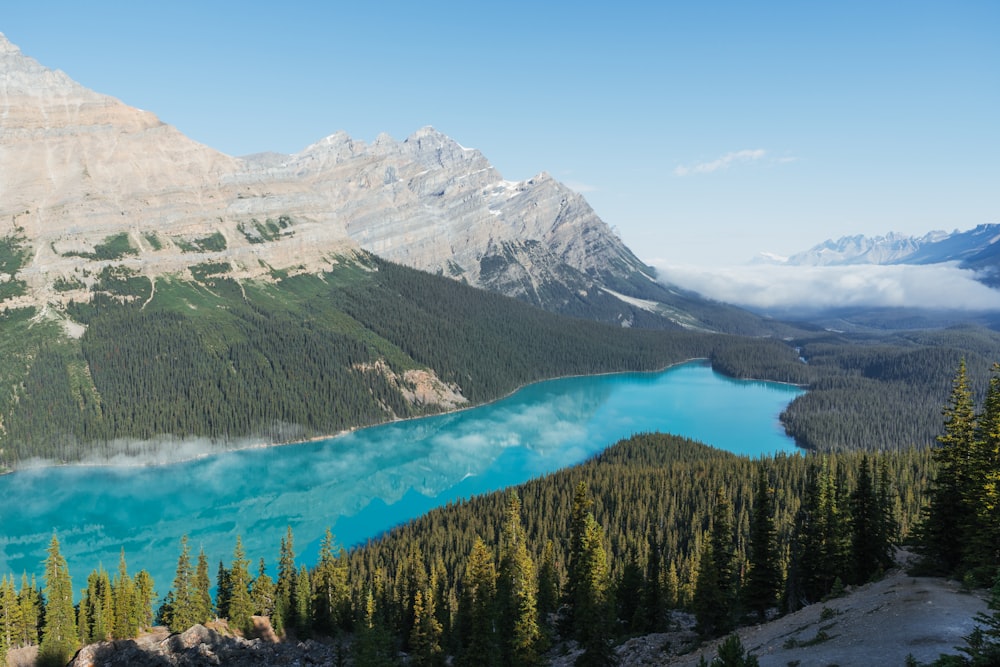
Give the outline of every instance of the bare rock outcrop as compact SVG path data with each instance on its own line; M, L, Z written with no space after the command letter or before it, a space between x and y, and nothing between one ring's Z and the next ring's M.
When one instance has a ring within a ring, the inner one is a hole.
M338 656L346 653L346 648L320 643L312 640L275 642L260 638L249 639L196 624L180 634L168 634L160 630L145 635L137 639L95 643L81 648L68 667L110 667L142 665L153 667L209 667L223 665L238 665L242 667L269 667L273 665L338 665Z

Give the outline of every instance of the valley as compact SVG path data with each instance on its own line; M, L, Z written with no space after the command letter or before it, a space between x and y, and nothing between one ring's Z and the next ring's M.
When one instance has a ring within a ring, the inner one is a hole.
M837 602L844 591L901 588L898 547L913 548L912 576L952 577L979 595L956 626L992 628L985 636L960 634L975 665L989 664L998 649L1000 591L987 595L999 565L1000 338L993 311L975 314L943 285L947 309L883 310L816 310L794 320L730 305L667 281L631 250L581 193L544 171L518 182L505 179L484 154L425 124L400 141L384 132L368 143L339 130L296 152L230 156L196 141L154 115L86 87L31 58L0 33L0 474L0 557L0 663L14 659L61 667L88 643L82 659L202 664L214 646L274 640L293 662L322 643L320 662L362 665L612 665L618 660L691 661L726 646L711 642L758 623L828 616L812 640L799 633L777 650L771 635L742 631L750 649L792 663L858 658L827 633L880 610ZM844 237L791 257L786 265L932 264L974 273L988 295L995 280L995 224L962 233ZM674 179L696 178L767 159L776 170L795 161L750 148L672 170ZM141 635L191 655L174 660L129 644ZM627 645L678 642L630 659ZM852 281L819 289L865 291Z

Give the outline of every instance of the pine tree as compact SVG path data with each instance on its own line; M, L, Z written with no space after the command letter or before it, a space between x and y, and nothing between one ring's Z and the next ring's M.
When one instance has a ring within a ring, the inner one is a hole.
M115 639L126 639L135 637L138 632L141 614L133 580L128 574L124 548L121 549L118 573L112 583L112 595L114 611L113 635Z
M321 634L332 635L336 629L346 624L348 614L349 596L347 580L346 558L334 556L334 538L328 527L320 547L319 561L313 573L312 582L314 591L313 602L314 625Z
M216 582L216 613L219 618L229 618L230 614L230 604L232 596L232 579L230 571L225 567L224 563L220 561L217 569Z
M410 664L419 667L436 667L444 664L442 647L440 643L442 632L441 624L437 619L433 601L434 597L431 591L417 590L414 595L413 611L415 618L409 639L410 651Z
M732 508L723 491L719 489L716 494L709 540L703 547L693 605L700 633L708 636L721 634L731 629L736 617L735 611L736 595L734 543L732 521Z
M879 494L870 469L868 457L864 456L861 461L855 490L851 493L851 576L848 583L860 584L867 582L873 574L887 567L891 560L891 544L885 529L884 508L880 505Z
M311 577L307 567L303 565L299 568L296 580L293 599L295 626L296 632L301 636L308 636L311 632L311 628L313 624L313 618L311 604Z
M153 625L152 604L156 596L153 578L147 570L143 569L138 572L134 579L137 603L139 627L142 629L150 629Z
M42 594L33 574L29 585L26 573L22 573L21 585L18 594L18 602L20 609L20 623L14 630L18 638L17 643L22 646L26 646L38 643L39 631L43 614Z
M458 664L473 667L490 666L496 664L498 650L496 632L496 571L492 556L482 539L477 536L468 559L459 604L459 612L456 621L456 628L460 645Z
M102 567L88 575L88 585L81 600L79 614L81 620L79 630L81 639L88 643L93 642L105 641L112 638L114 618L114 605L112 587L108 574ZM85 626L82 621L87 621Z
M576 570L578 578L576 584L574 606L575 635L584 651L575 664L594 667L615 664L615 655L611 646L613 616L610 595L610 572L603 540L603 531L590 512L585 515L584 528Z
M548 540L543 550L540 565L538 569L538 591L537 598L539 618L543 624L548 624L550 615L558 610L560 595L559 574L556 563L554 542Z
M211 585L209 574L208 559L202 547L199 551L198 561L195 572L192 591L192 602L193 616L196 623L205 623L213 618L213 604L210 591Z
M565 594L570 605L567 611L569 615L568 621L572 624L575 611L573 606L577 595L577 589L581 575L580 566L583 556L583 545L587 524L587 516L593 503L590 497L586 482L580 481L575 488L570 517L570 540L567 566L568 576Z
M249 632L252 628L253 606L250 595L250 587L249 560L245 557L241 536L237 535L232 565L229 572L230 595L228 609L228 617L231 628L238 629L244 632Z
M168 604L164 604L161 613L163 620L172 632L182 632L203 619L197 619L194 610L194 604L192 588L193 571L190 560L190 554L187 534L181 537L181 552L179 556Z
M988 584L1000 559L1000 365L994 363L988 390L982 411L977 420L976 436L973 441L968 468L969 472L963 499L969 510L969 524L966 528L967 541L965 547L964 565L980 583Z
M521 504L516 492L511 492L508 497L502 534L503 546L497 584L498 627L501 640L501 662L505 665L533 665L539 662L538 645L540 637L537 609L537 583L534 565L527 549L525 532L521 523Z
M962 359L954 379L949 400L943 411L944 431L937 439L940 446L933 454L938 466L938 472L929 492L930 499L919 528L919 542L927 564L932 570L946 574L955 573L963 560L968 528L972 522L972 511L968 504L968 464L971 459L977 427L972 394L968 384L965 359Z
M260 616L273 617L275 604L275 585L271 577L267 574L265 561L262 557L259 562L257 576L253 581L251 588L251 597L254 613Z
M750 521L748 567L747 579L743 591L744 603L748 609L756 612L762 622L767 610L776 604L781 585L781 569L774 518L774 502L766 468L759 464Z
M279 555L278 578L276 583L277 613L280 618L282 627L291 628L297 627L295 618L296 608L295 601L297 597L296 586L298 571L295 562L293 529L288 525L285 537L281 538Z
M22 610L19 604L13 576L9 578L4 574L0 588L0 642L7 648L13 648L19 645L18 628L22 625L21 618Z
M79 646L79 641L76 625L76 614L73 601L73 591L71 579L65 559L60 552L60 543L54 534L48 548L45 563L45 623L39 650L39 663L43 665L65 665Z
M638 630L649 632L655 632L661 630L665 619L666 605L664 586L664 577L662 561L662 549L656 525L652 524L647 534L647 547L648 555L646 564L645 581L641 596L641 603L640 610L642 617Z

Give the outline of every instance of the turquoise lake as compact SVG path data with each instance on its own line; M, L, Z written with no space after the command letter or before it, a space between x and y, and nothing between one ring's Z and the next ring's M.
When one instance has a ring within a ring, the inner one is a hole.
M510 486L582 461L619 440L641 432L660 431L686 436L730 451L755 456L794 449L794 442L784 434L777 415L803 390L783 384L733 380L713 372L705 363L691 362L656 373L635 373L566 378L534 384L496 403L454 413L372 427L321 441L224 453L182 463L158 466L68 466L31 469L0 477L0 574L41 573L45 550L54 531L58 536L77 590L98 564L114 572L123 546L131 572L149 569L161 597L171 588L181 537L187 533L194 554L204 547L213 573L219 560L229 565L237 534L241 536L254 570L261 556L273 567L286 526L292 526L298 563L313 564L323 532L330 526L338 543L350 547L446 502Z

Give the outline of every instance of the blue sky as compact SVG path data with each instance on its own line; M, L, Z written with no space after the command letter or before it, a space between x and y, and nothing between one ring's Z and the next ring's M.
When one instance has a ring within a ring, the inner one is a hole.
M578 190L642 259L662 264L720 266L744 262L763 250L787 255L839 235L964 229L1000 218L1000 2L647 2L287 2L57 2L7 2L0 13L0 30L27 55L89 87L150 111L199 141L234 156L263 151L295 152L339 129L368 142L384 131L400 140L426 124L483 153L506 178L519 181L544 170Z

